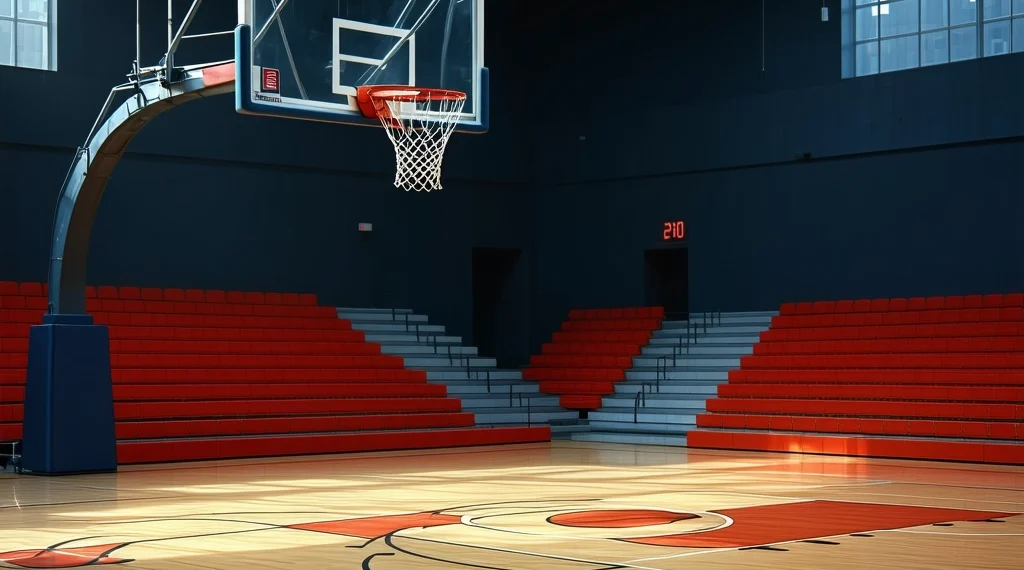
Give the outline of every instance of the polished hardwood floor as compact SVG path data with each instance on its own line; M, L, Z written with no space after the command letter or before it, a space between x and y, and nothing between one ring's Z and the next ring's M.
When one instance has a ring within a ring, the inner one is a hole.
M419 569L576 570L718 568L850 569L855 568L1024 568L1024 468L698 450L667 447L555 442L549 444L128 467L116 474L50 478L0 473L0 568L62 568L115 564L141 569Z

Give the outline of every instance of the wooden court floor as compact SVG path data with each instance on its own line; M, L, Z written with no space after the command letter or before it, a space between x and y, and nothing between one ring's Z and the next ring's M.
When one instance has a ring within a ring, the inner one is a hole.
M519 446L133 467L116 474L58 478L0 475L0 568L64 568L112 564L141 569L440 569L558 570L725 568L845 569L850 568L1024 568L1024 469L973 465L690 450L652 446L557 442Z

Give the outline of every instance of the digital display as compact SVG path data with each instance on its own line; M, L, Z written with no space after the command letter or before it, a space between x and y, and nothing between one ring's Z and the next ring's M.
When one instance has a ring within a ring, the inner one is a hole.
M676 241L685 239L685 225L683 221L677 221L673 222L664 222L663 227L663 241Z

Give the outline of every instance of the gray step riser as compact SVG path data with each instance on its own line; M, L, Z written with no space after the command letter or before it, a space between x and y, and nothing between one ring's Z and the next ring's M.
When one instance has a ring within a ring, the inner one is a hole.
M430 382L446 386L448 395L461 398L472 397L479 395L486 395L496 397L503 397L507 399L509 388L511 385L513 394L539 394L539 387L535 384L526 384L528 383L506 385L500 389L492 386L492 390L488 393L486 385L478 383L460 385L456 384L447 384L437 381Z
M670 369L667 374L661 374L653 370L633 371L626 371L626 379L639 381L652 382L660 378L663 380L719 380L723 381L728 379L728 370L706 371L683 371Z
M709 329L706 333L702 331L698 331L695 341L699 344L701 340L708 339L708 341L713 343L719 338L740 337L744 336L748 337L752 336L756 336L768 329L767 327L734 327L727 329ZM670 338L674 340L678 343L680 338L684 338L682 342L685 346L685 339L686 333L685 329L659 329L654 331L652 336L657 339Z
M638 415L638 421L642 423L665 424L696 424L696 414L672 414L644 412L643 408L641 408ZM627 412L605 411L596 411L590 412L589 417L591 423L599 421L616 422L633 422L633 412L631 410Z
M688 399L674 398L664 394L652 393L646 393L646 407L663 408L678 408L687 409L704 408L706 404L706 398L694 398ZM627 407L631 413L635 404L635 394L631 396L625 395L619 397L603 397L601 411L621 411ZM464 405L467 400L463 400Z
M743 347L755 344L760 341L760 337L756 335L738 335L736 336L720 336L712 337L700 336L696 343L691 342L690 347L705 345L710 346L720 346ZM666 336L652 338L649 346L654 347L664 347L681 346L685 348L686 345L685 338L681 336L677 337ZM680 346L679 339L684 339Z
M478 352L478 347L437 345L436 347L432 344L410 345L400 345L381 343L381 354L407 356L430 355L445 355L450 354L458 356L477 356Z
M424 334L418 337L413 333L405 333L404 331L393 333L368 333L364 335L367 342L374 342L379 344L398 343L433 344L435 335ZM458 336L442 336L438 335L436 336L438 345L461 345L463 341L462 337Z
M410 309L392 308L382 308L336 307L336 311L340 313L369 314L390 314L394 313L399 314L411 314L414 312Z
M340 312L339 310L338 315L339 319L349 320L355 323L426 323L430 321L426 315L410 314L398 314L394 315L382 313L362 313Z
M687 355L711 355L732 356L737 358L752 354L753 350L752 346L709 346L698 344L692 344L688 346L679 347L675 345L659 346L651 346L643 347L641 353L644 356L650 356L655 357L663 355L667 356L678 355L686 356Z
M591 421L590 424L591 431L615 431L645 433L667 435L685 434L698 428L693 424L674 424L652 423L647 421L641 416L635 424L630 416L629 421L620 422L618 421Z
M404 324L380 323L353 322L352 326L354 330L358 330L366 332L393 332L410 333L415 334L417 330L421 333L441 334L445 334L445 327L441 325L433 325L429 324L417 326L411 323L407 328Z
M559 407L559 398L555 396L547 396L535 395L520 397L514 393L511 402L507 394L493 393L485 394L461 395L457 398L462 402L463 410L486 408L517 408L521 407L525 410L529 401L532 408Z
M717 385L709 386L700 386L670 385L663 381L654 394L658 394L668 396L684 396L691 395L697 397L709 398L717 396ZM642 389L648 390L648 394L654 388L644 388L643 384L626 382L615 384L615 393L620 394L633 396Z
M454 356L450 359L443 356L438 357L416 356L405 358L405 367L411 369L434 368L464 368L468 366L472 367L487 368L494 368L498 365L495 358L467 358L458 356Z
M529 422L535 425L540 424L548 423L553 420L568 419L575 415L570 412L534 412L528 415L525 410L521 412L516 412L488 414L475 413L475 420L477 424L507 424L512 423L525 425Z
M465 370L453 370L449 368L443 368L434 370L427 370L427 380L443 381L447 380L458 381L478 381L482 384L486 382L487 377L484 372L475 370L469 376ZM521 371L511 370L490 370L489 375L491 382L497 382L522 381L522 375Z
M739 368L740 364L740 358L734 358L728 357L716 358L696 356L677 355L674 360L670 358L665 361L661 361L656 357L633 357L633 367L647 367L654 368L667 365L670 368L683 369L693 367L724 368Z

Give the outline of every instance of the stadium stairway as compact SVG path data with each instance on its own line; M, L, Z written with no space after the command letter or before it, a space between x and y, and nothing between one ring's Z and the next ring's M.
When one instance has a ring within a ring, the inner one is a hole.
M689 321L663 321L639 356L633 357L633 367L625 372L626 380L615 384L614 393L603 397L601 408L589 413L589 432L573 434L573 440L685 446L687 433L696 428L696 417L705 411L705 401L715 396L718 386L726 381L729 371L739 367L741 357L751 354L761 332L767 328L775 312L738 312L734 313L693 313Z
M479 356L477 347L464 345L462 337L447 334L445 326L431 323L427 315L417 314L408 309L343 308L337 308L338 317L352 323L353 330L363 331L368 341L379 344L383 354L401 356L407 369L425 372L429 383L445 387L448 394L460 398L464 411L474 414L477 427L506 427L544 425L550 426L553 437L565 437L580 429L579 414L561 407L557 396L541 394L537 384L523 381L521 370L500 370L494 358Z
M1024 465L1024 294L787 303L738 370L731 371L728 383L719 386L717 397L707 402L708 412L697 417L699 429L689 434L689 447L808 453Z
M425 372L405 369L402 357L386 354L347 321L338 319L335 308L318 306L314 295L120 287L89 288L87 304L97 323L109 325L118 458L119 464L427 448L548 441L551 435L548 426L477 428L474 415L462 409L460 399L449 396L444 386L428 384ZM20 440L29 327L39 323L46 306L45 288L41 283L0 283L0 440Z

